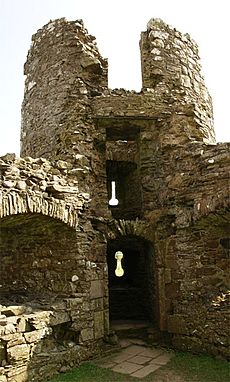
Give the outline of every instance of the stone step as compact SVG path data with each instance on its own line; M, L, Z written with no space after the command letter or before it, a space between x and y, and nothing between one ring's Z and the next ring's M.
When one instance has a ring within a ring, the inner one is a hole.
M142 340L150 345L154 345L169 346L171 345L171 335L165 332L161 332L158 328L154 327L150 322L144 321L129 321L126 320L122 321L110 321L110 329L113 334L119 339L117 340L126 339L137 339Z
M150 323L146 321L129 321L123 320L125 321L112 321L110 324L110 329L115 332L119 339L124 338L137 338L145 340L147 340L149 330L153 330Z

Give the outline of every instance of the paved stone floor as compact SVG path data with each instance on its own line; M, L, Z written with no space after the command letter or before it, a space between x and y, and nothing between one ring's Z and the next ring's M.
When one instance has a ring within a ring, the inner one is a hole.
M168 362L173 356L173 352L170 352L164 349L158 348L149 347L141 340L136 340L124 339L120 341L121 346L121 350L117 353L100 359L95 361L94 363L99 366L104 368L108 368L116 372L130 375L137 378L143 378L160 368L162 366L168 363Z

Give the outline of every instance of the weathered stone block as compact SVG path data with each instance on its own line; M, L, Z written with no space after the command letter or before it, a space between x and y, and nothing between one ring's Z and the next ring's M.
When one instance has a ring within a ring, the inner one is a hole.
M52 333L52 328L48 327L46 327L44 328L30 332L25 333L24 336L27 342L30 343L34 343L38 342L42 339L48 336Z
M16 327L18 319L18 316L9 316L11 317L7 317L7 322L8 324L12 324L16 326L14 327Z
M30 346L26 344L20 344L22 345L17 345L9 348L8 350L7 348L7 357L9 362L13 364L19 362L29 361L30 347Z
M10 371L7 373L8 381L9 382L28 382L28 378L27 367L25 366L23 367L19 367L8 370Z
M22 305L22 306L15 305L15 306L12 305L3 309L1 309L1 312L7 316L11 316L12 315L17 316L22 314L25 313L26 309L26 307Z
M69 298L67 299L67 303L68 309L71 309L71 311L75 309L79 309L79 308L83 302L83 297L78 297L74 298Z
M91 281L90 290L90 297L91 299L103 297L104 295L104 284L102 280L93 280L95 281Z
M91 340L94 338L94 330L91 328L88 328L81 330L81 338L83 342Z
M70 316L68 312L63 312L65 311L59 312L61 311L57 311L50 315L50 320L49 325L51 326L60 324L66 322L70 321Z
M97 311L95 310L101 311L99 310L103 310L103 298L99 298L92 300L90 304L90 310Z
M165 269L165 282L166 284L171 283L171 278L172 280L171 273L171 269Z
M45 327L48 326L50 319L50 313L51 315L52 311L40 311L35 314L31 314L27 316L28 321L30 325L36 329L40 329Z
M168 316L167 322L168 330L170 333L183 334L188 334L188 330L183 316L179 315L170 315L172 316Z
M25 318L24 317L20 317L17 321L16 328L17 332L23 333L23 332L27 331L28 324Z
M6 359L6 345L4 343L0 343L0 366L2 365L2 361L5 361Z
M8 323L7 325L3 327L4 331L4 335L5 333L6 335L11 333L15 333L16 331L15 325L11 323Z
M175 283L170 283L166 285L165 289L165 293L168 298L175 298L179 295L180 289L180 283L173 282Z
M102 338L104 335L104 313L103 311L99 311L94 313L94 333L95 339Z
M25 343L25 339L21 333L12 333L14 334L9 334L2 337L2 340L6 342L7 344L7 348Z

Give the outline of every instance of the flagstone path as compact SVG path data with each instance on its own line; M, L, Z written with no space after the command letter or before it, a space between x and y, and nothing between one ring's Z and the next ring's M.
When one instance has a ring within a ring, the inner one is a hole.
M145 343L141 340L128 339L124 339L120 341L121 349L118 353L107 356L99 359L94 362L97 366L110 369L116 372L129 375L133 377L139 378L143 378L152 373L164 365L167 364L174 354L173 353L161 348L156 348L150 347Z

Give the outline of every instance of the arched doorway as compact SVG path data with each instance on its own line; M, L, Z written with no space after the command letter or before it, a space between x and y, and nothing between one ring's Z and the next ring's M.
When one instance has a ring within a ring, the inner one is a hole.
M110 319L113 322L119 320L147 321L152 324L156 321L155 294L154 253L152 243L137 236L123 236L114 240L110 240L108 243L107 257L108 265L109 287L109 297ZM123 254L122 265L125 274L120 278L115 275L116 264L115 253L121 250Z

